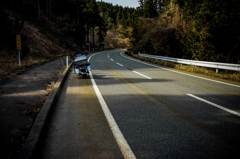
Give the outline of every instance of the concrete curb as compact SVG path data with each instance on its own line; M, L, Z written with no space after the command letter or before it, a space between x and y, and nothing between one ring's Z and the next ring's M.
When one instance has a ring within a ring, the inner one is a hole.
M59 79L54 86L53 90L52 91L49 95L47 99L41 109L30 131L26 140L18 157L20 159L29 159L34 158L34 154L35 154L37 150L41 140L44 135L45 129L46 131L47 124L52 114L54 106L55 106L59 95L63 87L71 69L72 63L71 63L68 68L65 69L65 70Z

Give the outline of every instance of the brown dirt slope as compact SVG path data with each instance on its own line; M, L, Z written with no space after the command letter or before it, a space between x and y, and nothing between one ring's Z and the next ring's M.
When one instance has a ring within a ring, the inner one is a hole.
M71 53L71 50L67 49L64 47L51 41L48 37L40 32L38 28L32 25L25 21L24 26L24 27L20 33L20 34L22 38L26 38L26 40L22 46L23 50L21 50L21 67L19 67L18 61L17 50L16 53L9 53L9 51L8 50L4 50L0 51L0 79L7 77L10 75L17 74L15 73L25 69L30 66L38 64L40 64L46 61L46 59L51 59L53 58ZM24 48L28 48L29 49L24 49Z

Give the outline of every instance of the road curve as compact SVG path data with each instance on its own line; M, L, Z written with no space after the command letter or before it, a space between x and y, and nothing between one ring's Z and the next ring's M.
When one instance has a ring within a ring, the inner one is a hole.
M120 51L110 51L93 55L90 60L92 67L92 73L96 83L107 105L126 140L137 158L220 158L230 158L237 155L240 145L240 115L240 86L209 80L203 78L176 72L165 68L148 65L134 61L122 56Z
M146 64L130 59L124 55L122 50L114 50L102 52L92 55L89 59L92 68L91 75L85 79L81 77L74 76L73 71L66 85L64 91L62 92L51 121L41 150L39 154L40 158L129 158L121 149L121 141L124 140L132 154L132 158L145 158L149 159L158 158L231 158L238 155L240 144L240 86L229 84L190 75L175 71L162 67ZM111 122L109 122L106 114L110 114L119 130L112 129ZM101 102L92 85L92 83L96 84L103 101ZM117 131L122 135L123 139L119 139L113 131ZM105 113L102 103L104 103L109 112Z

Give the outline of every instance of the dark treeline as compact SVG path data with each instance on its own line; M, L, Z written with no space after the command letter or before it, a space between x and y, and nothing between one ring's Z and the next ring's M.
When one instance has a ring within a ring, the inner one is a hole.
M77 44L76 48L82 47L89 39L87 38L91 29L94 28L98 35L98 46L104 40L104 36L106 32L105 24L103 18L100 16L97 4L95 0L20 0L2 0L0 3L0 34L6 38L1 38L0 44L2 49L8 47L15 48L11 46L15 44L15 35L19 33L23 27L25 21L29 21L37 26L41 27L43 32L47 31L56 36L60 36L61 40L73 46L70 47L74 47L73 43ZM66 37L69 37L68 41ZM72 39L72 42L69 40ZM57 30L59 31L57 34Z
M240 1L238 0L145 0L139 0L139 7L135 8L115 6L110 3L100 2L93 0L2 0L0 8L0 32L5 38L0 41L2 45L8 43L13 36L20 31L24 24L24 20L28 20L33 22L38 25L45 26L49 29L49 25L53 25L57 27L61 34L73 38L77 44L81 45L89 41L89 33L94 40L94 30L98 37L98 43L96 43L96 47L100 45L103 41L107 29L115 29L119 27L123 28L123 32L129 28L133 28L131 34L126 34L127 37L131 38L133 45L132 51L135 53L142 52L166 56L191 59L224 62L239 63L240 57Z
M166 56L211 61L227 62L236 63L240 63L240 48L239 44L240 40L240 1L236 0L230 0L226 1L222 0L139 0L140 7L135 11L140 12L143 18L139 18L139 24L135 26L135 35L134 33L135 43L133 51L139 51Z
M97 3L99 7L100 12L108 28L108 29L112 29L116 28L120 25L122 25L124 28L129 27L134 27L135 22L137 18L135 15L135 8L125 7L120 6L116 5L112 5L111 3L101 2L97 2Z
M204 60L229 62L240 63L240 48L239 44L240 40L240 1L236 0L230 0L226 1L222 0L198 0L190 1L176 0L176 4L178 4L182 9L182 14L183 19L187 22L193 22L192 27L189 31L186 38L186 50L190 55ZM199 51L199 53L194 53L189 51L192 47L194 52L194 50Z
M139 0L139 6L138 8L124 7L101 1L102 2L97 2L101 15L103 18L108 29L113 29L119 27L119 25L123 26L123 28L131 27L133 28L137 27L139 20L139 18L143 17L146 18L155 18L160 15L158 14L164 11L164 6L167 4L161 0L153 0L155 1L149 0L145 1L143 0Z
M104 20L109 29L118 27L120 24L127 30L127 27L132 27L133 31L130 37L132 39L133 45L132 51L135 53L140 52L148 53L166 56L191 59L200 60L237 63L240 63L240 48L239 44L240 40L240 1L236 0L230 0L226 1L222 0L139 0L139 7L135 8L124 8L107 3L102 3L98 2L100 11L103 15Z

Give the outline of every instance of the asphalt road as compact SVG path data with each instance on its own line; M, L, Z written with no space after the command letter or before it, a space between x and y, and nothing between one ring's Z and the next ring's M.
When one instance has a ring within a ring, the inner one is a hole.
M46 136L46 140L40 153L41 158L123 158L123 156L129 156L133 158L182 158L186 159L191 158L199 159L204 158L237 158L233 156L239 156L240 140L240 87L236 85L216 81L179 72L166 68L149 65L134 61L121 55L122 50L115 50L98 53L90 57L91 69L92 67L91 75L85 79L76 76L72 73L66 84L65 90L61 95L60 99L56 108ZM94 93L99 90L99 93Z

